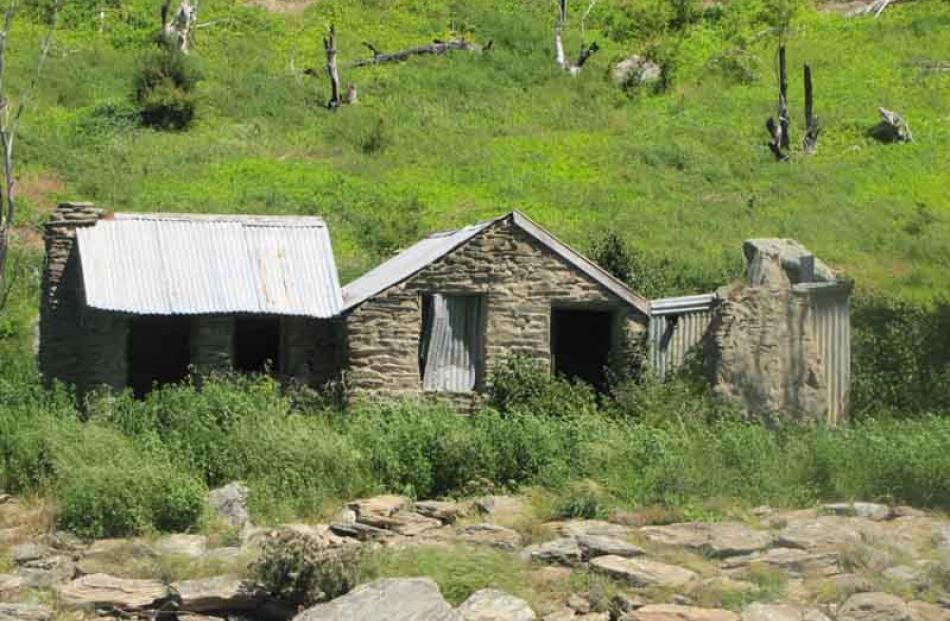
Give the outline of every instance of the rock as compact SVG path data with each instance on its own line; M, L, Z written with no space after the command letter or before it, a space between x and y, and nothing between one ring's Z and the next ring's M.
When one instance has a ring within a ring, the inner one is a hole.
M417 513L427 517L437 519L446 524L454 523L459 517L463 517L465 513L464 508L461 504L454 502L431 500L426 501L419 501L415 503L414 508Z
M116 564L120 564L130 559L137 559L141 560L157 557L157 552L150 546L139 540L115 539L104 539L93 542L87 549L77 565L78 572L82 574L108 573Z
M545 524L555 532L563 536L572 536L577 537L587 535L592 535L605 536L619 538L626 538L633 532L630 528L609 522L600 520L568 520L570 521L550 522Z
M5 603L0 602L0 621L50 621L53 616L53 611L42 605Z
M347 594L327 603L319 604L306 610L294 617L295 621L462 621L462 617L445 602L435 582L427 578L397 578L377 580L357 587Z
M417 513L399 511L387 516L368 513L361 514L358 519L359 523L366 524L373 527L388 530L404 536L413 536L418 535L426 531L441 527L442 523L440 520L423 516Z
M0 528L0 544L7 544L19 540L24 534L22 529L17 527L10 528Z
M757 286L764 284L801 283L804 277L802 266L802 257L810 255L814 256L804 245L794 239L763 238L745 240L742 251L747 259L750 285ZM815 256L814 267L813 282L832 282L836 280L836 274L822 261ZM781 274L773 274L767 266L773 263L781 268ZM780 282L774 281L780 278Z
M743 524L735 522L711 523L692 522L659 526L642 527L639 531L651 541L667 545L688 548L718 558L748 554L768 547L772 542L772 535L766 532L752 529Z
M906 505L898 505L891 508L892 513L895 518L908 517L924 517L927 515L925 511Z
M626 558L618 556L609 555L592 559L590 564L593 569L603 572L611 576L625 581L636 587L680 588L697 577L696 573L688 569L647 559L633 558Z
M351 524L357 522L357 515L354 510L347 508L341 508L335 515L332 521L336 523L347 524Z
M55 590L61 602L67 606L81 608L117 608L127 611L141 610L153 607L169 596L168 589L160 582L156 580L132 579L119 578L105 574L90 574L76 579L64 585L57 586Z
M855 574L839 574L841 575L832 576L826 580L826 583L831 585L835 592L846 597L855 593L868 592L875 590L873 584L868 580L862 576Z
M708 591L712 591L720 593L727 593L736 594L749 593L757 591L759 587L754 583L742 580L737 580L724 575L703 580L696 588L696 592Z
M582 550L575 538L567 537L545 542L525 548L522 553L523 557L532 560L547 563L557 563L563 565L573 565L579 563L582 559Z
M815 608L808 609L786 604L775 604L753 603L742 609L741 621L829 621L828 617Z
M256 609L263 602L263 594L238 577L229 575L181 581L172 584L171 589L180 602L180 609L184 611L201 613L214 612L244 612Z
M907 604L911 617L913 621L950 621L950 610L924 601L912 601Z
M457 610L465 621L534 621L537 617L526 601L495 589L483 589L473 593L459 606Z
M45 536L44 541L53 549L63 552L78 554L84 551L87 547L86 543L74 534L67 531L56 531Z
M816 519L791 524L777 534L776 541L779 546L809 550L824 550L833 549L846 545L861 544L861 533L855 526L852 518L844 518L832 516L824 516Z
M899 598L890 594L879 592L855 594L848 598L838 611L837 621L911 621L912 617L908 606Z
M23 543L13 546L11 555L14 563L20 565L32 561L41 559L52 554L52 549L44 545L35 543Z
M835 552L810 552L805 550L790 548L774 548L764 552L729 558L723 561L720 565L724 570L739 569L744 570L753 565L779 570L795 575L813 574L829 576L841 573L839 565L839 554Z
M0 601L8 599L20 593L26 586L24 579L20 576L9 574L0 574Z
M524 509L524 501L520 498L515 496L493 495L489 495L475 500L474 505L476 509L482 513L493 515L514 515L521 514Z
M575 611L579 614L585 614L591 612L592 607L589 599L573 592L567 599L567 606Z
M330 531L337 536L351 538L361 541L372 541L384 539L392 536L391 532L386 530L367 525L358 522L352 523L334 523L329 526Z
M347 507L355 512L358 520L363 516L368 514L372 514L380 516L388 516L402 510L409 502L407 498L403 496L391 495L383 495L369 498L356 500L348 504Z
M576 621L577 616L574 610L568 607L563 607L542 617L542 621Z
M610 621L610 617L609 613L605 612L593 612L581 615L580 615L575 618L576 621Z
M920 581L926 568L920 567L914 567L906 565L899 565L885 569L881 575L885 578L899 583L914 584Z
M622 539L603 535L580 535L575 538L582 551L583 560L588 560L595 557L609 555L625 557L631 557L645 555L645 550Z
M480 523L467 526L463 528L459 531L459 537L466 542L478 544L482 544L503 549L512 550L522 545L522 537L518 532L508 528L489 523Z
M896 516L888 506L880 503L862 502L854 502L852 503L834 503L822 505L823 510L834 515L845 516L854 516L868 519L876 521L881 521L890 519Z
M70 556L56 555L28 561L22 564L15 570L16 574L22 578L25 586L31 588L48 588L67 581L73 578L76 572L76 565Z
M654 83L660 80L662 75L661 67L656 63L638 55L632 55L614 64L610 72L611 78L617 86L626 87Z
M610 601L610 609L616 613L615 617L624 614L640 608L648 604L648 602L638 595L620 592L614 595Z
M232 482L222 487L209 491L207 498L207 502L221 519L230 525L239 528L243 528L250 525L250 516L248 508L249 488L242 482Z
M626 615L621 619L632 621L739 621L740 617L736 613L722 609L701 608L692 606L685 606L673 604L654 604L644 606Z
M207 537L195 534L172 534L157 540L154 544L154 548L160 555L185 557L192 558L200 558L206 553Z

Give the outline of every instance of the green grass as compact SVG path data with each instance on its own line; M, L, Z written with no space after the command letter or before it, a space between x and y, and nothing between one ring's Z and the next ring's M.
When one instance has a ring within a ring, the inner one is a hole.
M601 2L588 19L587 32L604 47L576 79L559 72L551 58L552 6L540 0L524 3L439 0L316 2L301 14L272 13L231 0L202 3L202 20L215 23L200 32L195 57L203 69L197 123L189 132L157 132L136 126L129 104L136 67L155 28L157 9L141 0L133 0L108 18L102 35L91 7L73 6L58 37L19 145L20 165L64 180L55 198L84 198L113 210L319 214L330 220L341 271L347 280L425 231L459 225L519 207L569 241L582 246L600 230L611 227L650 256L666 258L685 273L718 273L735 262L741 240L751 236L795 236L827 260L856 277L859 287L925 303L950 294L950 214L946 111L950 80L946 72L924 73L915 62L950 56L950 41L940 35L950 24L944 3L920 1L890 7L880 19L851 19L806 8L795 17L789 43L793 129L800 136L802 109L800 66L806 61L814 67L818 113L824 125L818 156L775 165L764 145L763 119L774 112L774 36L754 36L767 27L761 2L733 0L679 32L664 23L664 3L632 0ZM417 58L399 65L353 69L345 63L364 56L366 39L389 51L449 34L452 24L479 42L495 41L489 54ZM610 63L623 55L652 49L674 61L673 86L666 94L627 97L605 76ZM321 107L328 94L319 39L330 21L337 24L344 81L358 84L361 104L331 113ZM909 119L918 142L906 145L879 145L865 135L877 121L877 105L898 109ZM41 28L22 18L14 32L11 76L17 86L26 80ZM750 83L729 77L716 59L741 48L755 79ZM290 73L291 58L297 70L316 67L318 78ZM576 46L576 31L570 32L568 48Z

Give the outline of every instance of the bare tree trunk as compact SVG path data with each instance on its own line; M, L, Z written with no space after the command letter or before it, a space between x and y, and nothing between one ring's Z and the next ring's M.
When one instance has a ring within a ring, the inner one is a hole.
M493 42L489 42L484 48L479 45L468 42L463 39L455 39L448 41L435 41L430 44L417 46L393 53L383 53L370 42L363 43L373 54L372 58L355 62L350 66L357 67L403 61L414 55L440 55L452 51L461 51L480 52L491 48Z
M4 15L3 27L0 31L0 147L3 159L3 185L0 198L0 309L5 304L9 294L9 283L6 277L10 238L10 233L15 215L15 203L14 144L22 113L29 102L41 74L50 46L61 4L57 3L54 7L51 26L41 45L41 49L34 74L29 86L21 95L15 109L12 112L6 88L6 58L8 41L17 7L17 0L10 0Z
M790 145L789 128L790 122L787 104L787 93L788 85L786 55L786 49L783 43L779 49L779 96L778 111L780 134L780 146L784 149L788 149Z
M323 42L327 58L326 68L331 82L331 96L326 106L332 110L339 108L343 103L341 92L339 73L337 68L336 57L337 54L335 26L331 24L329 31L329 36L324 38Z
M805 63L803 72L804 82L805 108L805 116L806 130L803 139L803 149L806 154L813 154L816 152L818 139L820 131L820 127L818 119L814 115L813 88L811 66Z
M563 69L573 75L577 75L591 56L600 49L596 41L588 46L583 42L584 22L598 0L591 0L587 9L580 22L582 37L581 46L577 61L573 63L568 60L565 51L563 40L563 31L567 21L567 0L559 0L559 13L555 28L555 41L556 63Z
M188 0L182 0L174 14L169 16L171 0L165 0L161 8L162 24L161 40L168 48L173 48L187 55L194 43L194 32L197 27L198 9L198 0L194 0L193 6Z

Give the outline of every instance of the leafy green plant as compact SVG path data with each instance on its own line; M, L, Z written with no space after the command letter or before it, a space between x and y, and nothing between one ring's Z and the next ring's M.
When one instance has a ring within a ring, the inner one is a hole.
M156 129L169 130L179 130L186 129L194 119L197 102L195 90L201 74L191 58L172 48L164 47L145 57L136 77L134 96L140 107L143 123Z

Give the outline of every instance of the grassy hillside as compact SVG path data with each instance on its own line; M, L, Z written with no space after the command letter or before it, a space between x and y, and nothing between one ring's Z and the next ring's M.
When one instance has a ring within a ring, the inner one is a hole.
M801 63L813 64L818 112L824 125L817 156L776 165L765 146L764 118L774 113L776 36L767 32L775 0L733 0L702 10L697 5L685 26L676 21L671 2L656 0L601 0L587 20L587 37L603 47L575 79L556 68L552 56L554 5L547 0L382 0L318 1L308 5L270 1L271 10L233 0L205 0L195 56L203 71L197 122L186 132L158 132L139 126L130 96L137 67L157 30L158 1L114 0L100 31L96 2L69 2L19 146L22 240L56 199L87 199L109 209L322 215L330 222L344 281L424 232L459 225L518 208L581 247L602 230L614 229L653 260L665 259L697 281L720 282L736 269L739 243L748 236L794 236L858 280L859 287L925 304L950 294L950 72L925 72L919 62L950 59L950 4L941 0L921 0L894 5L879 18L846 18L840 13L803 5L795 15L788 43L793 128L797 142L802 126ZM345 63L368 55L363 40L389 51L451 35L452 28L493 47L489 53L417 58L403 64L353 69ZM606 74L612 61L634 52L653 54L672 67L670 89L630 96L611 84ZM329 22L337 25L344 83L357 83L361 102L332 113L323 108L328 92L321 38ZM12 38L11 80L16 88L28 81L42 28L35 9L22 14ZM917 142L884 146L867 137L882 104L908 117ZM568 50L578 48L576 20L569 29ZM302 75L305 67L317 68L317 77ZM587 3L572 2L575 17Z

